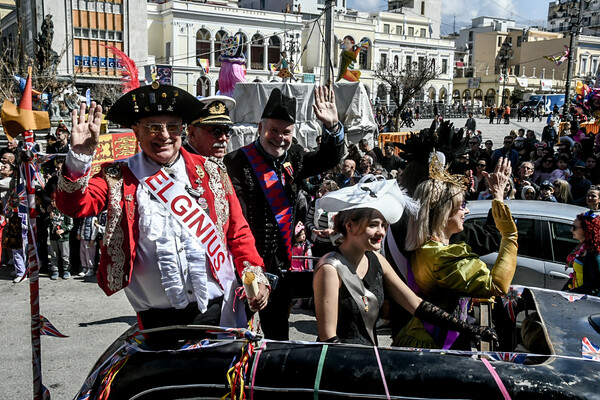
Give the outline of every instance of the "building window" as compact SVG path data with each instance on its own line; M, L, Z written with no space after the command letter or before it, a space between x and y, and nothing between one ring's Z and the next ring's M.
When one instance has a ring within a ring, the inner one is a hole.
M448 60L446 59L442 59L441 73L443 74L447 74L448 70Z
M521 47L522 43L522 37L520 36L518 37L517 38L517 47Z
M469 31L469 36L468 40L471 41L473 41L473 31Z
M122 5L117 3L112 4L113 10L112 12L115 14L122 14Z
M165 45L165 56L167 59L171 57L171 44L170 42L166 42Z
M586 58L582 58L581 60L580 73L581 75L585 75L587 72L587 65L588 59Z
M425 1L422 1L421 4L421 15L425 15Z
M592 75L596 75L598 67L598 59L593 59L592 62L591 66L591 70L590 72Z
M365 50L361 50L359 53L359 63L360 69L365 70L370 70L371 68L371 64L370 60L371 60L372 45L370 40L366 38L362 38L361 41L363 41L367 40L369 44L368 48Z
M387 54L383 53L381 54L380 55L380 62L382 67L386 67L387 65Z
M118 31L116 32L115 33L115 37L116 41L121 41L123 40L122 33L123 32Z
M515 76L520 76L520 65L516 65L514 66Z
M108 31L108 35L107 36L108 40L114 40L115 38L115 32L113 31Z
M412 63L412 56L406 56L406 66L410 68Z
M384 24L383 27L383 33L389 34L390 32L390 25L388 24Z
M425 28L421 28L420 31L420 37L425 38L426 36L426 30Z
M499 36L498 39L498 47L501 47L502 43L502 37Z
M399 59L398 55L395 55L394 58L394 68L396 71L399 67Z
M250 65L251 69L255 69L260 70L264 69L264 40L263 36L259 34L255 34L252 38L251 49L251 61ZM288 55L291 56L291 54Z
M74 36L78 38L81 38L82 36L82 29L80 28L74 28Z
M92 29L91 32L91 38L94 39L98 39L99 35L99 33L97 29Z
M401 25L396 25L396 34L399 35L403 35L403 29Z
M99 30L99 38L102 39L106 39L106 31L104 30Z
M408 36L414 36L414 27L409 27L408 30Z

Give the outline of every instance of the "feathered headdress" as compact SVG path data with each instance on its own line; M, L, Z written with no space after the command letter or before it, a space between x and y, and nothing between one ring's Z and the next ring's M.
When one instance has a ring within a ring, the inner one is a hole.
M122 51L112 45L108 45L100 44L109 50L120 60L121 64L125 69L120 71L122 76L122 80L123 92L124 94L136 88L140 87L139 78L139 71L134 61Z

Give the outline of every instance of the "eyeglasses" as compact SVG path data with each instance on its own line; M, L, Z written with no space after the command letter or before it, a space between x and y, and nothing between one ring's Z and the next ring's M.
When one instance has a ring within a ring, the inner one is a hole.
M479 163L478 162L477 167L480 167L485 168L486 166L486 164Z
M527 170L532 170L533 168L531 166L523 165L522 164L521 168Z
M502 143L507 144L511 144L514 142L510 141L505 141Z
M467 208L468 203L467 201L463 201L459 208L462 212L463 211Z
M225 134L226 138L230 138L233 134L233 130L228 127L223 127L217 126L209 127L205 125L204 126L200 125L194 125L197 127L206 131L212 135L215 139L219 139L220 138Z
M571 224L571 230L575 231L576 230L581 229L581 227L573 224L572 226Z
M141 125L144 127L153 135L159 134L165 129L169 134L176 133L180 133L182 126L182 124L176 123L152 123L145 125Z

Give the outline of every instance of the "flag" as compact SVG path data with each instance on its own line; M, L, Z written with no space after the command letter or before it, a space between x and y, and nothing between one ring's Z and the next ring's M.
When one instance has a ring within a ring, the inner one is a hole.
M180 350L191 350L201 348L209 344L209 340L208 339L204 339L200 341L195 343L193 342L188 342L183 345Z
M86 103L89 108L91 104L91 90L88 88L86 91Z
M41 335L63 338L69 337L68 335L64 335L53 326L48 319L41 315L40 314L41 326L40 331Z
M551 55L547 56L543 56L543 58L548 59L548 60L553 62L558 66L562 64L563 62L567 60L570 52L568 46L564 46L566 50L561 55L557 56Z
M491 352L493 353L488 353L492 359L499 361L512 362L512 363L523 364L526 358L527 354L525 353L500 352Z
M209 59L203 58L197 58L198 63L201 69L202 74L204 75L208 75L209 71Z
M575 302L576 301L587 298L587 295L585 294L574 294L570 293L560 292L561 296L566 299L571 303Z
M523 287L518 287L510 286L510 287L506 295L503 295L501 299L503 305L512 321L514 322L518 313L518 301L523 291Z
M42 400L51 400L51 398L50 393L48 388L42 384Z
M600 346L598 346L594 344L586 337L585 336L582 340L582 356L584 359L588 359L596 361L600 361Z

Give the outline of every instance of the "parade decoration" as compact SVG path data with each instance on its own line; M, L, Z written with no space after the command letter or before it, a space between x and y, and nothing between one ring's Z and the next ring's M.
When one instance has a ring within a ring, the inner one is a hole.
M18 106L7 100L2 104L1 117L5 134L9 140L13 140L18 135L28 130L37 130L50 128L50 122L48 113L44 111L33 111L32 106L32 82L31 77L33 68L29 67L26 85L24 89L23 94Z
M575 88L576 95L571 100L577 110L589 117L600 118L600 87L591 87L579 81L578 81Z
M101 135L99 136L99 140L93 160L90 174L93 175L100 171L101 165L108 162L112 162L125 159L137 153L139 148L136 136L133 132L125 132L123 133L117 133Z
M112 45L108 45L100 44L112 52L119 60L124 69L121 71L122 79L123 93L126 93L141 86L138 77L139 75L139 71L134 61L129 57L122 51Z
M226 35L221 42L221 46L219 60L222 64L219 74L219 94L232 97L235 86L238 82L246 82L246 58L243 52L242 34L238 33L232 36Z
M70 336L66 335L65 335L58 330L47 318L41 315L40 314L41 326L40 331L41 335L51 336L53 337L66 338Z
M576 294L570 293L560 292L561 296L569 301L570 303L587 298L587 295L585 294Z
M596 361L600 361L600 346L598 346L593 343L586 337L585 336L582 340L582 356L584 359L588 359Z
M39 176L39 167L36 161L36 154L34 150L34 137L33 130L50 128L48 112L32 111L32 68L29 66L27 79L20 103L16 106L7 100L4 104L1 115L6 135L10 140L22 133L24 138L24 148L20 155L21 167L21 175L25 181L25 185L18 189L19 203L15 207L24 206L28 209L27 216L27 236L28 244L27 253L28 265L26 273L29 275L30 293L31 333L32 351L33 385L34 400L45 400L51 398L48 390L42 383L41 354L41 330L42 326L39 303L39 263L36 246L37 230L36 223L35 188L36 176Z
M562 55L557 56L551 55L547 56L543 56L543 58L544 58L555 63L557 67L563 63L563 62L567 60L570 52L569 47L565 45L565 50Z
M357 44L352 43L349 39L344 39L340 46L342 50L340 57L340 64L337 81L341 80L342 78L352 82L358 82L361 74L360 71L354 69L354 63L357 61L359 53L367 50L369 46L369 42L365 40L362 41Z

